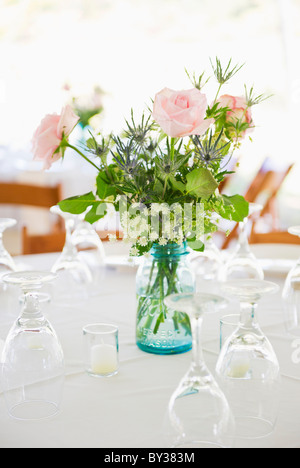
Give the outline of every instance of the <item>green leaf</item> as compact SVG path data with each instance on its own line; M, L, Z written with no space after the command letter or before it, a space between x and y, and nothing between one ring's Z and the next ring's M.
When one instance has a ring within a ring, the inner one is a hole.
M185 185L181 181L177 181L175 177L173 176L171 176L170 179L169 179L173 189L182 192L180 193L184 193L186 189Z
M69 198L64 200L59 203L59 206L63 212L67 212L73 214L80 214L84 213L87 209L95 203L97 203L96 200L95 196L93 192L89 192L89 193L79 196Z
M227 196L223 195L222 199L223 197L224 203L224 207L218 213L225 219L231 220L237 222L243 222L245 218L247 218L249 214L249 204L241 195Z
M205 248L205 246L203 242L195 240L195 238L187 241L189 247L193 250L199 252L204 252Z
M96 147L96 143L94 138L88 138L90 139L86 140L86 145L88 149L95 149Z
M104 200L109 197L113 195L114 197L116 194L116 188L112 186L111 182L109 181L107 176L105 172L103 171L98 174L97 179L97 194L101 200Z
M215 192L219 185L209 170L204 168L200 168L194 170L187 175L187 184L186 189L188 193L199 198L208 198Z
M90 211L86 214L85 219L88 223L93 224L106 216L107 212L107 207L106 203L99 202L95 204L94 204Z
M153 191L157 194L160 195L162 195L164 190L164 186L163 184L158 177L155 180L153 187Z

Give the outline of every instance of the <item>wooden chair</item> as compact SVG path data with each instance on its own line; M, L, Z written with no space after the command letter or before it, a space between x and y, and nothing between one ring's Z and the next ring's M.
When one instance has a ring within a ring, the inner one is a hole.
M64 246L65 242L65 238L66 234L64 230L55 230L49 234L41 235L33 235L29 234L27 229L28 228L24 227L22 233L23 255L39 254L46 253L61 252ZM112 231L99 231L98 234L103 243L109 241L109 234L116 235L118 241L123 239L122 233L118 232L116 233ZM91 250L89 249L81 249L84 250Z
M64 246L66 234L64 230L55 230L48 234L39 235L35 235L29 234L26 226L24 226L22 230L22 254L26 255L57 252L61 252Z
M0 182L0 204L5 205L39 208L48 210L53 206L58 204L62 199L62 188L60 184L53 186L42 186L30 184L16 183L4 183ZM23 246L22 253L35 253L36 250L41 250L42 252L44 248L54 249L54 251L59 251L61 244L61 240L64 234L62 232L63 226L63 222L59 217L54 225L54 237L51 241L51 246L47 247L43 242L39 240L39 236L29 236L27 228L23 228L22 236ZM47 235L51 239L52 234Z
M260 202L259 198L264 194L266 195L266 200L262 211L259 217L263 217L268 213L272 214L273 228L278 228L278 216L276 206L276 202L278 194L284 182L290 173L294 166L294 164L290 165L285 169L281 171L271 170L268 167L269 159L266 159L250 186L244 198L250 203ZM236 224L231 233L225 240L222 247L224 249L228 248L231 242L238 236L239 224Z
M25 184L11 183L0 183L0 204L15 205L27 206L51 209L50 208L63 199L61 185L49 187Z
M287 232L283 231L274 231L267 233L259 233L255 231L255 227L253 227L250 238L250 244L291 244L300 245L300 239L297 237L292 235Z

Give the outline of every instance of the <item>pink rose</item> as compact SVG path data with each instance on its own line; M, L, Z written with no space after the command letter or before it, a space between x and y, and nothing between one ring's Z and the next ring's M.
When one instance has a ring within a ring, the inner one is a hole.
M71 106L68 105L63 108L61 115L53 114L45 116L35 133L32 140L32 149L35 161L44 161L44 169L50 169L53 163L59 160L63 155L63 147L56 153L62 142L63 136L68 137L80 119L72 110Z
M219 98L220 107L227 107L231 110L227 112L227 121L232 123L236 123L239 119L243 123L249 124L249 129L242 133L243 138L247 133L252 132L253 128L252 123L253 123L252 114L251 108L248 107L245 97L236 97L229 95L224 95Z
M156 95L154 104L153 117L167 135L173 138L179 138L194 135L203 135L214 121L213 119L209 119L205 120L207 107L207 97L195 88L187 91L176 91L166 88Z

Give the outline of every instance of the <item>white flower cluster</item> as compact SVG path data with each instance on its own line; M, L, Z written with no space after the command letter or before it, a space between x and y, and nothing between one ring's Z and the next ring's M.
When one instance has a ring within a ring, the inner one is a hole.
M167 245L170 241L175 242L181 245L185 238L182 219L182 208L180 207L175 209L171 212L170 208L166 205L153 204L151 209L144 208L138 214L134 213L132 214L128 211L121 213L121 223L124 233L124 240L136 245L131 249L131 255L136 255L138 252L138 246L145 247L150 243L157 243L162 246ZM133 205L133 209L138 208L137 206Z
M152 204L150 208L140 204L136 203L125 209L120 210L120 219L124 235L124 241L132 244L131 255L136 256L150 249L152 244L155 243L164 246L171 242L181 245L188 238L192 236L198 241L202 239L205 231L204 227L205 223L205 213L202 205L196 208L196 222L192 220L195 219L195 207L189 204L183 207L179 204L175 204L171 207L166 204Z

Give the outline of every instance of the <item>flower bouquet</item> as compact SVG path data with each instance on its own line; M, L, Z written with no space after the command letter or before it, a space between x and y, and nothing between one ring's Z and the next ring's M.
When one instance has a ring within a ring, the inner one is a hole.
M166 88L157 94L148 116L144 114L137 124L133 111L121 135L112 134L108 136L90 134L83 150L69 143L70 133L79 120L70 107L64 109L61 116L46 116L36 133L33 142L35 160L44 160L46 169L54 162L63 157L67 148L71 149L95 167L98 171L95 189L91 192L62 201L59 206L63 211L78 215L87 212L85 220L92 224L104 217L111 205L119 214L124 234L124 241L132 243L131 256L145 257L138 273L137 282L138 309L137 316L137 344L143 350L161 354L180 353L188 350L192 347L190 324L188 315L168 310L163 300L170 294L193 292L195 288L194 277L188 266L187 257L190 250L204 251L203 237L217 231L216 215L227 220L241 222L248 216L249 205L241 195L227 196L219 193L218 187L229 173L226 167L245 136L253 130L252 107L265 99L262 95L255 98L253 88L249 91L245 86L245 97L221 95L221 89L241 69L230 62L225 69L217 58L216 63L212 64L214 76L218 85L216 94L209 103L203 89L207 81L204 73L198 78L188 75L193 87L185 91L176 91Z

